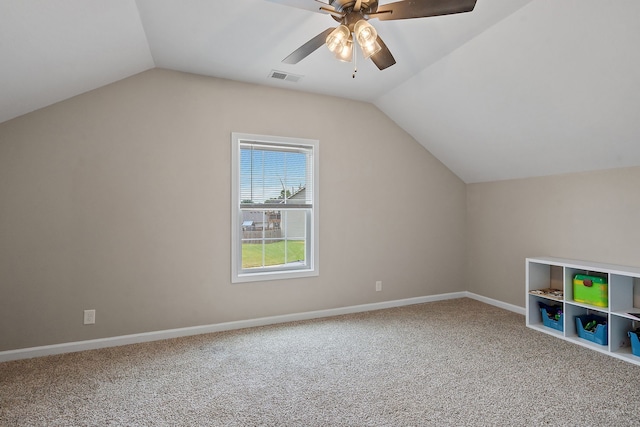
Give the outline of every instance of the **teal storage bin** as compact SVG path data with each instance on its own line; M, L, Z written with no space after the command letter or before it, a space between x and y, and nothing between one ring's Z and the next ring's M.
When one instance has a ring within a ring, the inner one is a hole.
M631 342L631 347L632 351L632 355L640 357L640 340L638 336L639 331L629 331L628 334L630 338Z
M589 314L590 315L575 316L577 333L579 337L597 344L604 345L608 345L607 318L605 317ZM595 320L598 324L594 332L589 331L584 329L584 326L588 324L591 320Z
M559 331L563 331L563 319L564 315L560 309L559 319L555 321L555 316L549 316L549 313L546 308L541 308L541 314L544 327L545 326Z

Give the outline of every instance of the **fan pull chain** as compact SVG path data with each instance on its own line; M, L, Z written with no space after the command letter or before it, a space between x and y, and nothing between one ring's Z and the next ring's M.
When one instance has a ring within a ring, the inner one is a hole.
M357 71L357 59L356 50L357 50L355 47L356 46L355 33L353 36L353 43L354 49L353 47L352 53L354 66L354 70L352 76L352 78L355 78Z

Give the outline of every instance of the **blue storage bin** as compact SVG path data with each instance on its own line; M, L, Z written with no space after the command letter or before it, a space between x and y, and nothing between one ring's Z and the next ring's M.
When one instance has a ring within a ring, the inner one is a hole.
M630 338L631 342L631 344L632 354L640 357L640 340L638 336L639 332L633 331L629 331L628 334Z
M589 315L575 316L577 333L579 337L601 345L608 345L607 319L608 318L591 314ZM598 324L594 332L591 332L584 329L584 325L585 325L594 319Z
M546 308L541 308L541 313L543 325L545 326L559 331L563 331L563 322L564 314L561 312L559 320L557 320L550 318Z

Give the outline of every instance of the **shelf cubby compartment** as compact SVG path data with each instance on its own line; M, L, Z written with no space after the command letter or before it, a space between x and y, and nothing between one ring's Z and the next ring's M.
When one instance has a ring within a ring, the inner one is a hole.
M573 280L576 275L584 275L601 277L605 278L609 284L609 282L607 273L599 271L572 267L566 267L564 270L564 293L566 301L581 305L587 308L600 309L598 310L606 309L606 307L602 307L575 301L574 296L574 291Z
M566 326L565 331L565 336L567 339L583 346L589 347L600 351L607 349L607 345L602 345L579 337L576 325L576 318L582 316L595 315L606 320L607 322L607 327L609 327L609 320L607 311L597 310L593 310L579 305L571 304L565 304L565 322Z
M564 324L566 316L563 315L560 323L554 322L546 322L550 324L555 323L561 328L560 330L546 325L538 302L545 304L546 306L559 307L564 312L564 304L560 301L535 295L529 295L529 308L532 313L528 316L529 322L528 326L542 329L547 333L563 336Z
M640 309L633 307L634 281L634 277L615 274L610 274L609 299L610 312L617 314L633 319L634 318L627 313L640 313ZM615 292L611 290L615 288Z
M628 334L629 331L634 330L634 321L629 318L612 314L610 317L609 343L611 351L626 357L632 357L630 340ZM636 324L640 326L640 323Z
M529 291L537 290L552 289L563 290L563 283L562 274L563 268L560 266L549 264L530 262L527 267L527 281Z

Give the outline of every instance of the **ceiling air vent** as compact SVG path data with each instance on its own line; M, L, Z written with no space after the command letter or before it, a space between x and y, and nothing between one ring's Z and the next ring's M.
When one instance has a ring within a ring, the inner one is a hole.
M303 76L292 74L287 73L282 71L272 70L270 71L269 77L274 79L297 83Z

